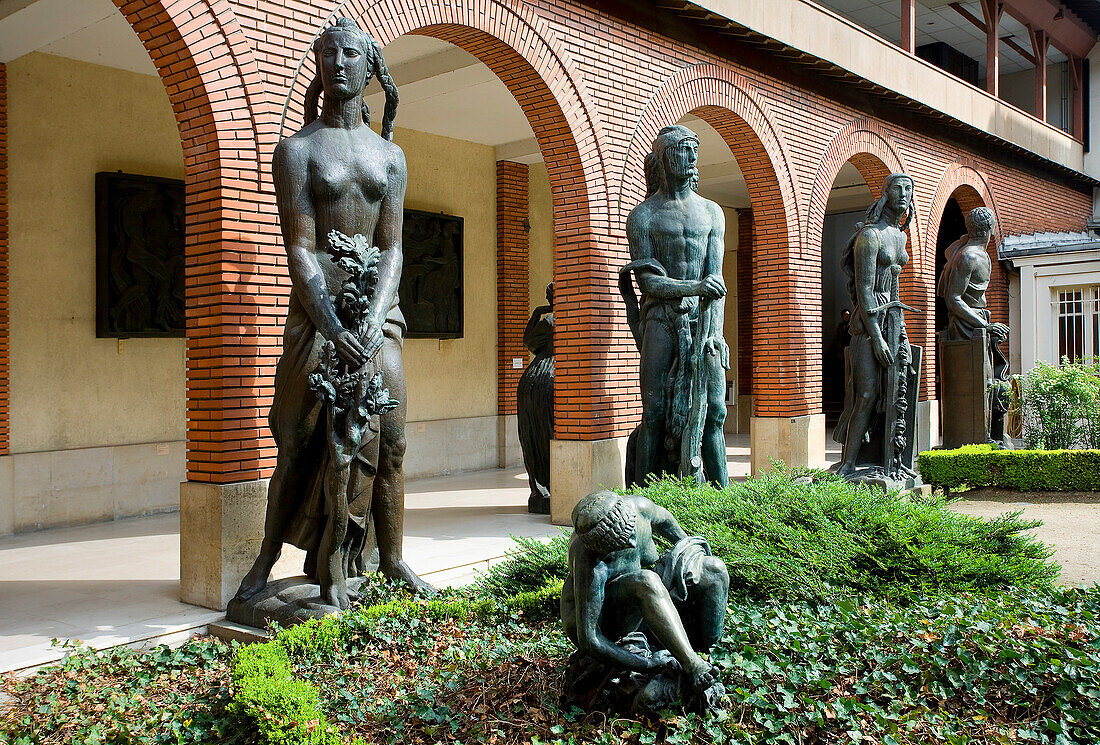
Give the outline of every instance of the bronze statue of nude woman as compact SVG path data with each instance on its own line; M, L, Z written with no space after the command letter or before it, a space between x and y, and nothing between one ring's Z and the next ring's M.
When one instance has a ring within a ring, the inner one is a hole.
M325 579L324 556L319 556L326 517L325 491L328 425L324 402L311 388L309 377L320 367L326 342L347 371L362 369L372 362L390 396L400 403L377 418L376 456L350 453L350 475L345 478L349 518L344 546L345 566L361 568L371 526L378 546L378 571L421 590L428 588L403 560L405 382L401 353L405 324L397 303L402 264L402 221L407 172L403 151L392 141L398 92L386 68L378 43L349 19L342 18L322 32L313 45L318 74L306 94L305 127L279 143L273 157L273 177L292 286L281 357L277 367L270 425L278 450L278 461L270 482L264 540L258 557L242 582L235 600L245 601L263 591L284 542L307 550L305 573L315 580L322 574L322 602L343 609L349 605L349 591L340 577ZM357 333L341 322L334 299L339 297L347 275L325 249L333 230L345 236L361 236L377 250L373 291L363 313L362 329ZM375 75L387 94L380 136L371 129L362 91Z

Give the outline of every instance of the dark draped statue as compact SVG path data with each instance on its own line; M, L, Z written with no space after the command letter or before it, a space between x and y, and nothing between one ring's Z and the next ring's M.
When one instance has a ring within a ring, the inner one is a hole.
M920 482L913 468L916 415L921 349L910 344L906 333L904 311L917 312L899 300L899 275L908 261L906 229L913 218L913 181L907 174L892 174L885 180L880 198L873 203L844 250L842 261L853 311L849 328L852 338L845 353L845 407L833 436L842 446L842 460L833 469L849 480L873 483L886 487L911 487Z
M269 422L279 453L270 484L262 549L228 609L230 619L261 626L265 618L289 623L347 608L355 595L353 580L369 562L386 575L422 590L427 588L403 560L405 382L401 354L404 325L397 294L402 264L402 216L407 173L403 152L392 140L398 95L376 40L343 17L322 32L313 47L319 74L306 92L306 126L278 144L273 157L273 178L292 287ZM268 585L269 573L286 542L307 551L305 576ZM387 94L380 136L371 129L362 91L375 75Z
M724 486L728 480L723 423L725 419L725 371L729 369L729 350L723 338L725 286L722 275L725 224L723 212L717 204L696 194L699 138L688 128L677 125L660 130L645 161L647 196L628 216L626 228L632 261L620 271L619 287L626 306L628 323L640 353L641 422L629 439L625 479L627 485L643 484L649 476L670 473ZM634 291L635 281L640 291L640 299Z
M535 357L524 371L517 385L517 413L519 437L530 488L528 512L538 514L550 514L550 442L553 430L553 403L554 379L553 334L554 330L553 305L553 282L546 287L547 305L535 307L524 331L524 344Z

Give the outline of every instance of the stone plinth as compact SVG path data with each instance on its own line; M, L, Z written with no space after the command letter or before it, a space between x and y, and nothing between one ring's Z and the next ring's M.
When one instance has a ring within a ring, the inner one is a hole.
M258 553L263 536L267 501L268 479L222 485L196 482L181 483L180 508L180 599L184 602L219 610L224 609Z
M822 468L825 464L825 414L812 414L795 417L752 417L750 427L751 461L751 475L756 476L770 470L770 460L780 460L790 466L804 466Z
M550 440L551 494L551 521L558 525L570 525L572 509L580 499L601 488L614 489L624 487L627 436L592 441Z
M984 330L979 338L964 340L944 340L941 333L938 343L938 364L942 410L943 444L944 449L954 449L967 444L984 443L988 442L989 400L986 391L987 380L992 377L987 355L987 340Z

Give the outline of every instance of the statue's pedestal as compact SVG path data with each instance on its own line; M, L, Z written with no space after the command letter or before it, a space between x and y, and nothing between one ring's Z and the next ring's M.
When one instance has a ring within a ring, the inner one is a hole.
M953 449L968 444L986 443L989 438L988 430L990 417L989 400L987 393L987 382L993 375L987 355L988 343L984 329L979 337L962 340L945 340L941 333L938 340L940 387L942 411L943 444L944 449Z
M769 470L772 460L782 461L791 467L825 467L825 414L813 414L793 417L752 417L750 427L751 475L755 477Z
M339 609L322 601L319 585L303 575L269 582L263 591L246 601L231 599L227 606L227 621L262 630L272 621L284 627L338 613ZM362 576L349 578L347 582L349 592L356 592L367 579Z
M580 499L601 488L613 489L624 487L627 436L591 441L552 439L550 443L550 500L551 522L557 525L571 526L571 515L573 508Z
M263 536L267 502L268 479L229 484L214 484L188 481L181 484L180 508L180 599L184 602L217 610L224 609L258 554Z

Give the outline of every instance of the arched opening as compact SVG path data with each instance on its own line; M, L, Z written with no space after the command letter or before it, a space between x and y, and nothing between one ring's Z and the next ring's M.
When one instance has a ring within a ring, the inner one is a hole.
M57 658L49 637L73 636L95 647L121 638L146 636L169 615L196 610L179 604L179 484L186 480L187 401L184 326L184 181L188 171L177 117L162 77L133 28L111 2L88 2L70 17L59 17L49 4L23 3L21 13L0 16L0 44L3 48L4 195L11 220L5 222L4 300L10 344L3 345L3 365L10 366L11 384L3 386L4 456L8 485L0 490L0 536L17 533L11 540L31 557L5 583L6 607L23 615L9 620L14 634L0 648L0 670ZM153 557L151 561L129 563L134 552Z
M845 275L841 268L842 254L855 229L856 224L864 221L866 209L875 198L858 168L849 160L840 167L830 189L823 217L821 231L821 296L822 410L825 415L827 460L835 460L839 453L839 448L829 435L843 411L845 391L845 374L844 351L850 338L847 327L852 308Z

